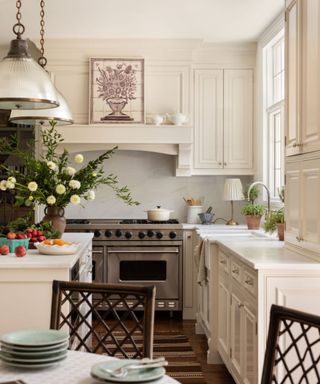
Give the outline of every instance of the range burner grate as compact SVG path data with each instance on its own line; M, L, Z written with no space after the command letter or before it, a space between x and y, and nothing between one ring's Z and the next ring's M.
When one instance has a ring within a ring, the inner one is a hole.
M120 224L179 224L179 221L176 219L171 219L164 221L153 221L145 219L125 219L120 221Z

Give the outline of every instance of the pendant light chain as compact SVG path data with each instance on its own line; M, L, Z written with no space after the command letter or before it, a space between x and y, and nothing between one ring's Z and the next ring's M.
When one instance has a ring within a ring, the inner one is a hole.
M15 35L16 33L17 39L21 39L21 35L24 33L25 29L24 25L21 22L21 17L22 17L20 9L21 9L21 4L22 6L21 0L17 0L16 3L17 12L16 15L17 22L13 27L13 31Z
M39 65L45 68L47 61L46 57L44 55L44 41L45 43L44 36L45 32L44 28L45 24L44 18L45 14L44 9L45 4L44 0L41 0L40 3L40 9L41 7L40 14L40 36L41 36L40 40L40 44L41 48L40 49L41 55L38 60Z

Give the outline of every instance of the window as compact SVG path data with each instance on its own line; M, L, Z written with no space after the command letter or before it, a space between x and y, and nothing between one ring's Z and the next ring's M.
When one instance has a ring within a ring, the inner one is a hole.
M284 184L284 123L283 119L284 111L284 32L281 31L265 46L263 54L264 74L264 83L263 88L264 106L265 136L267 147L265 159L266 163L266 173L265 178L269 187L272 199L279 200L278 191Z

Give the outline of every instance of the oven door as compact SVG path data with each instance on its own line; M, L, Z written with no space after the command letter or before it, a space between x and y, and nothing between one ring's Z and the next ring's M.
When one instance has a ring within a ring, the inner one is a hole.
M179 299L179 271L180 247L175 246L159 247L154 246L150 247L138 247L134 246L128 247L119 247L115 246L107 248L107 269L108 283L121 283L143 285L154 285L156 288L156 295L157 299Z

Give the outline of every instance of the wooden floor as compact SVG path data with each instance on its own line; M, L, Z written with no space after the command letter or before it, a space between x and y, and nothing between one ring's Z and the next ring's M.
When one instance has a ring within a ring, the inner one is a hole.
M224 365L208 365L206 362L207 345L205 335L196 335L194 329L195 322L190 320L182 320L178 315L170 319L169 313L158 313L156 314L155 325L155 331L173 331L180 332L188 337L194 351L201 366L207 382L209 384L233 384L235 383L226 369Z

